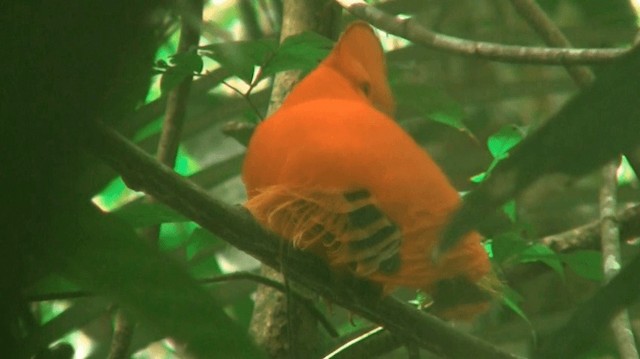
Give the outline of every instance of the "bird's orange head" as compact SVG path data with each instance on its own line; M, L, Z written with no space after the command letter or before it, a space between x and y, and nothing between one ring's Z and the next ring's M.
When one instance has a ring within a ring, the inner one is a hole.
M339 72L346 78L379 110L393 116L395 109L395 102L387 78L387 72L383 49L378 38L371 27L365 22L358 21L351 24L345 31L333 50L323 63Z

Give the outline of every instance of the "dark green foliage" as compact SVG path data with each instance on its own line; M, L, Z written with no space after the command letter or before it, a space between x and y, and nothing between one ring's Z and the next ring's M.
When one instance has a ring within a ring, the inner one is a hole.
M186 343L189 351L203 358L222 353L230 357L255 357L259 355L247 338L216 304L203 288L194 281L180 265L151 249L137 237L129 225L100 212L88 202L93 194L77 191L77 180L86 168L88 156L82 154L81 147L86 140L89 124L94 121L116 123L127 117L145 96L164 16L161 1L49 1L45 2L3 2L1 6L5 52L2 58L2 93L0 107L2 122L0 141L8 150L1 151L2 170L0 175L2 190L3 234L0 243L0 345L4 356L18 358L35 353L48 344L53 337L28 347L22 340L40 335L38 327L27 312L22 291L34 278L27 279L25 273L35 265L41 278L48 272L59 273L87 290L103 295L133 313L135 318L157 329L165 336L172 336ZM191 63L194 58L178 59L175 64Z
M640 294L640 286L636 285L640 282L640 256L636 256L627 266L602 289L586 302L579 306L572 316L571 320L551 336L542 340L540 350L536 353L535 358L554 359L575 358L588 349L600 338L604 329L610 322L613 316L635 301Z
M307 71L315 67L326 56L333 45L333 41L314 33L306 32L289 37L279 46L275 39L265 39L215 44L201 47L205 55L216 61L232 73L248 84L252 83L255 66L261 66L260 80L281 71L292 70L300 70Z
M182 53L176 54L170 58L170 65L163 61L159 61L156 65L161 69L164 70L161 83L161 90L164 95L169 91L174 88L187 77L190 76L201 73L203 68L203 62L201 57L197 53L196 49L190 49L192 50Z
M490 178L485 181L479 189L466 196L462 209L456 214L447 231L441 249L445 250L452 247L460 236L476 226L499 206L545 175L554 174L564 174L574 176L583 175L623 152L631 149L640 141L637 135L640 131L640 103L637 98L640 91L640 46L632 52L607 66L600 74L592 86L580 93L571 100L541 128L533 133L511 152L510 156L495 167Z
M136 201L123 206L112 212L110 215L115 216L125 221L133 227L140 228L167 223L186 222L188 219L166 206L158 203L151 203L143 201Z
M589 250L580 250L561 255L561 260L577 274L585 278L600 282L604 279L604 276L602 264L602 255L599 251Z

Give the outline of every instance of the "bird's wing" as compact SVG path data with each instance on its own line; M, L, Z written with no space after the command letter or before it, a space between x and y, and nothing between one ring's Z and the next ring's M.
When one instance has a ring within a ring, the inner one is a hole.
M349 268L358 276L367 276L373 273L392 274L400 269L401 262L399 253L402 240L401 230L379 208L370 192L364 189L344 191L311 190L307 188L292 188L280 185L274 185L262 189L244 205L262 225L286 239L291 240L296 247L303 249L310 249L326 257L332 266Z

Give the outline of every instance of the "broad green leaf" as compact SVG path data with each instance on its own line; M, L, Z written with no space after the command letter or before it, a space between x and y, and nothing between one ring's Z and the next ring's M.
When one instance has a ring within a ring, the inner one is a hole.
M266 77L281 71L292 70L310 70L314 68L328 55L334 44L331 40L313 32L306 32L286 38L282 43L275 53L273 57L266 62L262 70L262 76Z
M561 260L578 275L591 280L601 282L604 278L602 260L602 255L600 252L593 250L579 250L577 251L561 255Z
M490 152L494 158L500 160L506 158L508 155L508 151L520 142L523 138L523 136L519 129L513 126L509 125L503 127L496 133L489 137L487 144Z
M271 58L277 49L277 42L273 39L263 39L259 40L231 42L208 45L200 48L206 56L216 61L224 68L248 84L252 82L254 70L256 66L261 66Z
M547 265L555 271L560 277L564 279L564 269L559 255L552 250L547 246L540 244L533 244L520 253L519 258L520 263L526 263L539 261Z
M137 228L151 226L166 223L184 222L189 220L185 218L185 217L166 206L159 203L150 203L145 201L139 200L123 206L109 214L110 215L115 216L125 221L130 225Z

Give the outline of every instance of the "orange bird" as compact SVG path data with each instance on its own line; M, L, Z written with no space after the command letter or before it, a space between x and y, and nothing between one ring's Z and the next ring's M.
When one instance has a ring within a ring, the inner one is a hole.
M473 232L435 264L429 256L449 218L460 203L459 195L433 160L392 118L395 105L387 80L383 49L371 27L362 21L349 26L327 58L295 87L279 109L257 127L249 143L243 169L243 178L248 196L246 207L263 226L290 241L298 248L310 250L323 257L337 270L350 270L355 275L381 284L385 295L400 286L422 290L433 296L436 313L443 317L466 319L487 308L496 281L479 235Z

